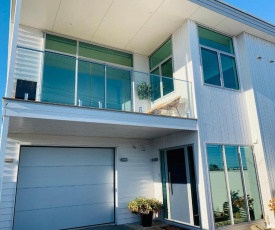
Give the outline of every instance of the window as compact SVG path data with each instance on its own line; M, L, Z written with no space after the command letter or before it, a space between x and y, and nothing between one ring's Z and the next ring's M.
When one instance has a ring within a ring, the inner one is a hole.
M150 76L152 92L152 100L155 100L170 93L174 91L173 74L172 52L172 46L171 39L168 40L168 41L163 44L160 48L151 55L149 59L150 65L150 70L151 76Z
M198 27L202 63L204 78L204 83L232 89L239 90L239 86L237 72L236 68L235 57L232 38L226 36L209 30L202 27Z
M213 209L216 227L221 227L227 225L232 225L253 220L257 220L262 219L262 213L259 192L258 188L256 172L253 155L252 148L247 146L237 146L215 145L207 145L208 161Z
M47 34L45 47L43 76L42 93L41 101L65 104L88 106L100 108L106 108L118 110L131 111L132 107L131 88L131 71L127 69L120 69L111 66L111 64L133 67L133 58L131 54L115 50L69 39L53 35ZM112 63L108 66L101 63L96 63L89 59L97 60L105 62Z

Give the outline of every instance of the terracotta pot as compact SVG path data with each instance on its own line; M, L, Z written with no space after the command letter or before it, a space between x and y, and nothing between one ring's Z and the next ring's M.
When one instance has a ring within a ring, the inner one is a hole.
M143 227L151 227L152 225L153 212L148 213L150 214L142 214L142 213L140 214L141 218L141 223Z

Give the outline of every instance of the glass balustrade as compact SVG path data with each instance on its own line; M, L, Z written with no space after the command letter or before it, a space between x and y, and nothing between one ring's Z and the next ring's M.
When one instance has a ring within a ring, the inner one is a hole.
M30 49L22 47L18 47L15 68L19 70L15 72L14 76L15 80L14 93L16 97L16 91L20 91L21 99L23 91L25 101L31 95L35 94L35 101L76 106L132 112L156 115L191 118L194 118L192 92L192 84L186 81L174 78L170 76L159 76L158 73L146 73L120 67L99 63L93 61L59 53L45 52ZM36 92L29 92L30 88L25 86L34 83L37 85L36 89L31 88ZM21 84L17 84L20 80Z

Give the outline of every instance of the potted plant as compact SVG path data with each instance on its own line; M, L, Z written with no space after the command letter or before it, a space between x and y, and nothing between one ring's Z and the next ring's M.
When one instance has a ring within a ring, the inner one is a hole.
M151 86L146 83L147 82L143 82L137 86L137 94L139 99L141 100L150 99L151 95Z
M151 227L152 225L152 221L153 213L159 212L160 211L162 207L162 203L156 199L154 198L147 198L141 197L137 198L128 204L128 208L133 212L131 213L140 214L141 219L141 223L143 227Z

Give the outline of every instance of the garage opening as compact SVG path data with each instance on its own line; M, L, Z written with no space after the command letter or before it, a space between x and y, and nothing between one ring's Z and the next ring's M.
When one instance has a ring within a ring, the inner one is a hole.
M17 188L13 230L28 229L38 229L42 230L55 229L63 229L110 223L114 223L115 213L115 208L114 183L115 185L114 166L115 152L113 148L88 148L46 147L21 147L18 174Z

